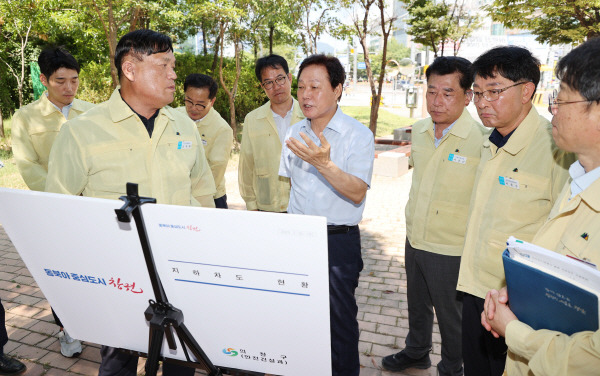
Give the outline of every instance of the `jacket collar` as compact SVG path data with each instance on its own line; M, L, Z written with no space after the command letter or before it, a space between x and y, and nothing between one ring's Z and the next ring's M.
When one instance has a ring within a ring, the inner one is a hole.
M47 116L55 112L60 112L55 106L48 98L47 95L47 91L44 91L41 96L39 100L40 111L43 116Z
M269 118L273 119L273 116L271 108L271 101L266 101L268 102L258 108L257 119ZM293 102L292 111L292 125L295 119L301 120L299 119L305 118L300 108L298 101L292 97Z
M115 123L122 121L132 116L137 116L135 113L124 100L123 100L119 91L120 87L117 87L113 92L108 102L108 106L111 118L111 120ZM172 113L170 112L175 110L168 106L164 106L166 107L161 108L157 117L157 121L161 114L166 116L173 121L174 118Z
M456 120L449 133L455 136L463 139L467 138L471 130L472 125L474 120L470 114L466 107L465 107L460 117ZM431 117L428 118L428 122L427 126L420 129L420 133L424 133L430 131L433 133L433 122Z
M540 116L533 105L528 114L518 126L508 141L503 147L504 150L512 155L516 155L523 149L530 144L539 126Z
M579 194L582 200L588 204L595 212L600 212L600 195L597 194L600 190L600 178L594 181L590 186Z

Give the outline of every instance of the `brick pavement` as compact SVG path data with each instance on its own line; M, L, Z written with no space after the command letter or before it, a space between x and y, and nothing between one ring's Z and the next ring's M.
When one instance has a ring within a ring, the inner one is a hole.
M402 348L408 328L406 297L406 281L404 265L404 243L405 233L404 208L408 195L412 173L396 178L374 176L371 189L368 193L365 212L361 227L364 267L356 294L359 306L360 344L361 376L424 375L435 375L435 366L440 360L440 340L438 328L434 327L434 341L432 359L433 367L428 370L409 370L405 373L390 373L380 369L381 358ZM28 368L25 375L35 376L84 375L96 375L100 359L98 344L84 343L83 352L79 358L66 358L61 355L56 335L57 327L54 323L50 307L4 231L0 225L0 295L6 311L6 324L10 339L4 350L24 361ZM228 201L231 209L244 210L245 206L237 190L237 166L233 164L228 168L227 181ZM139 362L138 371L143 375L143 361Z

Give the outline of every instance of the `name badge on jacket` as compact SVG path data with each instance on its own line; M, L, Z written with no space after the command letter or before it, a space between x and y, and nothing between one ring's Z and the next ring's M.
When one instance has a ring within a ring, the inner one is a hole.
M191 149L192 147L192 142L190 141L179 141L177 145L177 149Z
M516 189L518 189L520 188L519 183L519 181L511 178L500 176L499 177L499 182L501 185Z
M466 164L467 160L467 157L458 155L456 154L449 154L448 160L452 162L454 162L462 164Z

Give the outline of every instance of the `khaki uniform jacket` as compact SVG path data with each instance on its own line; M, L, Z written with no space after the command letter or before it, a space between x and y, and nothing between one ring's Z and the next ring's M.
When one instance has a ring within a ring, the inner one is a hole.
M140 196L153 197L161 204L192 205L199 206L198 198L208 196L212 199L215 192L214 181L202 149L201 139L194 124L187 115L167 106L161 109L155 120L153 133L151 139L141 120L122 99L117 88L110 99L77 118L64 124L56 140L50 156L49 168L46 190L51 192L111 199L117 199L126 193L126 182L138 183Z
M215 199L222 197L226 194L225 181L225 174L228 162L230 157L233 144L233 130L215 109L211 107L208 113L202 120L195 122L203 144L205 155L209 165L215 181L216 189ZM177 108L187 115L186 107Z
M45 91L39 99L19 109L13 116L11 125L12 131L12 149L18 169L30 190L43 191L45 187L50 152L55 139L61 127L67 120L64 116L49 100ZM68 117L72 119L93 107L93 104L74 98Z
M406 209L406 231L408 240L414 248L449 256L460 256L462 252L471 195L481 152L481 146L489 131L474 120L466 108L436 149L432 118L425 119L413 124L411 153L409 163L414 167L411 188Z
M488 290L499 289L506 285L501 255L506 246L506 241L511 235L526 241L531 241L546 219L568 176L568 167L575 159L574 155L565 153L557 149L553 141L549 122L538 114L534 106L503 147L499 149L488 140L484 142L481 160L472 197L463 253L461 262L457 289L483 299Z
M509 375L578 375L598 375L600 371L600 332L585 331L570 335L548 330L534 330L527 325L518 321L513 321L506 328L506 343L509 349L506 369ZM600 178L582 192L570 200L571 193L569 184L567 184L546 222L533 239L533 243L562 254L588 260L600 266ZM582 237L585 232L589 235L587 240Z
M290 191L290 183L289 178L278 176L282 147L270 105L270 101L264 105L254 110L247 115L244 122L240 154L238 177L240 193L245 202L248 210L260 210L276 212L285 212L288 206ZM305 118L297 102L294 98L293 111L290 126Z

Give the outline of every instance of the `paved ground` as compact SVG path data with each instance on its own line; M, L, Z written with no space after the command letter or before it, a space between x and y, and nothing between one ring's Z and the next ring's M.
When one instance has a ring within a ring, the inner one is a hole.
M435 367L425 370L409 370L405 373L389 373L380 369L381 358L403 347L407 329L406 282L404 264L404 243L405 233L404 208L408 195L412 172L396 178L374 176L371 189L368 194L366 208L361 226L363 257L365 265L356 294L359 305L359 321L361 330L360 347L362 369L360 376L420 375L435 375ZM58 341L55 336L57 331L47 302L7 236L0 226L0 296L6 310L6 324L10 339L4 351L26 362L28 369L25 375L96 375L100 358L98 345L85 343L83 352L79 358L65 358L60 354ZM245 206L237 191L237 174L234 162L227 172L228 199L232 209L244 210ZM434 330L434 341L432 359L434 365L440 361L440 338L437 326ZM143 374L143 361L138 369Z

